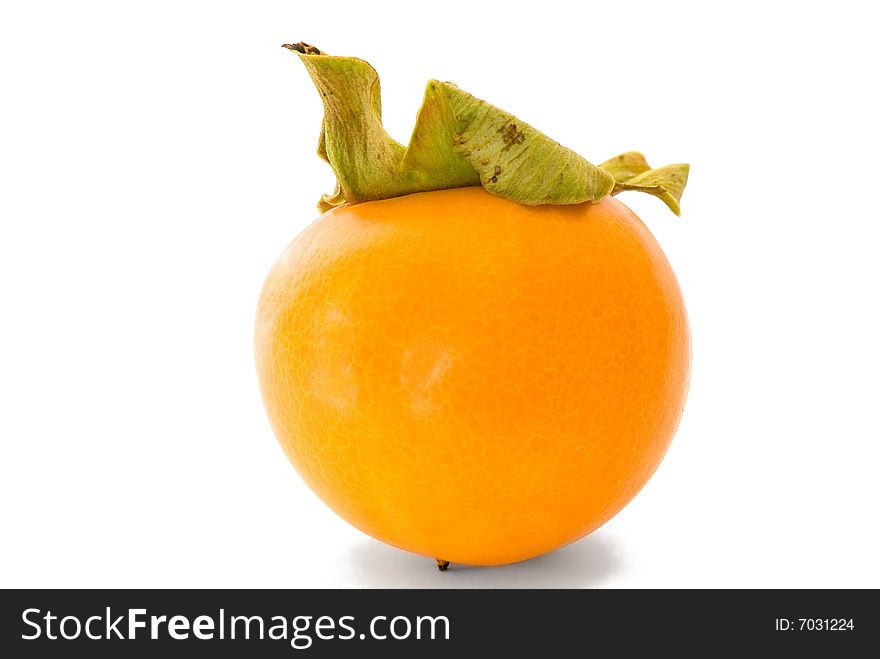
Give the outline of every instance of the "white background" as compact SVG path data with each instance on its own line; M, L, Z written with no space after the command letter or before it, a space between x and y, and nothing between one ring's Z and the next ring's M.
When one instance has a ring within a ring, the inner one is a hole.
M399 587L880 587L878 380L880 199L878 193L877 21L866 3L690 3L456 2L391 4L326 2L4 2L0 22L0 586ZM393 136L406 143L427 78L446 79L514 113L595 162L629 149L643 150L654 164L689 161L693 168L678 220L652 197L622 196L655 232L679 277L692 320L694 364L690 398L673 446L653 480L623 512L592 536L559 552L516 566L436 572L431 561L384 546L338 520L301 482L272 435L259 398L252 357L252 322L262 279L283 247L316 216L314 202L333 185L331 172L314 154L321 116L320 102L297 58L279 44L298 40L369 60L382 75L386 124Z

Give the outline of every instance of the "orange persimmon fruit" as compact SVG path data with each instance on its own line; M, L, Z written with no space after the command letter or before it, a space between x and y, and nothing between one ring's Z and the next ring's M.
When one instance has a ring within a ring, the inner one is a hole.
M528 559L577 540L609 520L641 489L664 457L683 410L690 370L690 337L685 309L676 277L654 237L631 210L613 197L571 205L524 205L491 194L480 187L461 187L338 206L326 212L286 249L271 270L260 297L256 327L256 353L259 381L271 424L285 452L306 482L336 513L362 531L391 545L446 561L494 566Z

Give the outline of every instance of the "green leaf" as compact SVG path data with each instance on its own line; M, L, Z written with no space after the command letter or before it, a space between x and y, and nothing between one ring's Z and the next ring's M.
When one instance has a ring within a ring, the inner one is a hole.
M611 173L616 178L612 195L624 191L638 191L654 195L661 199L676 215L680 215L680 199L687 182L689 171L689 164L675 164L651 170L643 154L636 152L627 152L603 162L600 167Z
M325 112L318 153L328 161L336 174L339 190L331 196L322 198L324 203L334 205L344 201L355 202L398 196L396 180L404 148L388 136L382 125L379 77L368 63L358 59L333 57L311 52L306 44L297 44L289 47L298 53L322 98Z
M623 191L636 191L651 194L662 200L676 215L680 217L680 200L688 179L689 169L689 164L673 164L663 167L649 170L620 183L615 184L614 194Z
M479 174L481 184L490 192L526 205L551 204L572 204L598 200L611 193L614 183L613 176L590 163L573 151L559 144L512 115L459 89L454 84L432 81L438 86L456 121L455 148Z
M432 186L439 189L481 185L479 174L465 157L455 148L457 121L452 109L446 99L446 91L442 84L432 80L427 85L422 105L419 110L413 132L402 162L401 167L413 185Z

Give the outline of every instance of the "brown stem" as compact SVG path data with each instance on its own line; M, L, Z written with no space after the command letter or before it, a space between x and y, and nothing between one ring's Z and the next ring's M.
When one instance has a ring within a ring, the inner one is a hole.
M294 44L282 44L282 47L290 50L304 54L317 55L321 55L322 53L319 49L303 42L301 42Z

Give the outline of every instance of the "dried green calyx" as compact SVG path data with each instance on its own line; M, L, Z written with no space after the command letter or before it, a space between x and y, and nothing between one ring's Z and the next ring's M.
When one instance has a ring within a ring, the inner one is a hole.
M395 197L417 192L480 185L492 193L525 205L582 203L630 189L656 195L678 215L680 197L687 181L688 165L678 164L651 170L640 153L628 152L597 166L504 111L465 92L453 84L432 80L428 83L409 145L405 147L391 138L382 126L379 77L369 63L355 58L329 56L306 43L283 45L300 56L321 96L325 113L317 153L332 166L338 182L333 194L323 196L318 206L323 211L338 205Z

